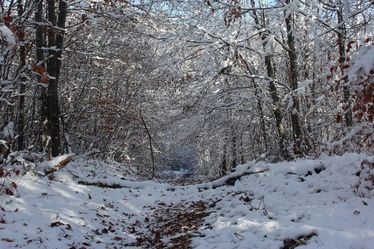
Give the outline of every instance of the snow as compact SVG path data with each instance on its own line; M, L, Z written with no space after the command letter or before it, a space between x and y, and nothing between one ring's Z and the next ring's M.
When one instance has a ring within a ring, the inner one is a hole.
M297 248L315 248L338 249L351 248L370 249L374 243L374 200L357 196L354 189L360 179L356 174L360 168L362 161L374 159L362 154L346 154L342 156L323 156L318 159L302 159L274 164L253 161L237 167L236 171L225 177L212 182L185 186L173 186L168 183L160 183L149 181L139 181L131 171L111 162L86 161L77 159L54 174L54 178L42 177L29 172L22 176L17 177L13 176L18 186L18 196L0 195L0 206L6 211L0 213L7 223L0 225L0 248L79 248L83 246L90 248L135 248L124 245L136 241L137 236L129 228L131 224L140 224L135 228L141 231L147 231L147 222L156 222L148 219L159 202L167 205L204 200L215 200L215 205L208 210L209 214L198 229L199 236L192 239L192 248L262 248L281 248L284 239L313 234L309 241ZM103 188L81 184L81 181L117 183L125 188ZM228 178L241 175L245 173L256 172L242 177L232 186L222 185Z
M58 156L53 158L49 160L43 161L42 162L37 164L36 166L36 170L42 175L44 175L44 172L46 172L50 170L55 167L63 161L64 161L74 156L74 154L63 154L65 155Z
M349 80L353 80L358 76L363 73L367 75L371 72L370 71L374 69L374 45L368 45L366 46L364 45L357 51L353 58L354 63L353 64L351 68L348 72L348 76Z
M2 39L6 42L5 46L6 45L8 49L12 49L16 44L16 40L14 35L12 31L5 25L2 23L0 23L0 31Z
M199 248L215 248L219 244L218 237L227 243L236 244L235 247L227 245L231 248L248 248L248 244L253 248L280 248L283 239L288 237L295 238L303 234L317 233L317 235L306 248L369 248L374 242L374 218L369 216L373 211L373 201L367 206L357 197L353 193L352 186L357 179L354 173L363 157L358 155L348 155L341 157L332 157L319 160L300 160L289 163L280 163L272 167L261 176L256 175L250 176L244 181L238 182L235 186L228 190L239 194L237 198L230 196L223 197L227 200L219 203L220 215L215 214L210 216L206 222L213 225L213 230L207 230L206 234L212 235L211 240L200 239L194 244ZM256 203L252 205L257 208L250 211L251 205L247 205L248 209L242 208L246 205L239 198L249 194ZM271 218L263 214L264 206ZM235 233L239 233L241 239L236 238ZM314 169L322 170L318 175ZM227 236L219 236L223 233Z
M9 148L5 140L1 140L0 138L0 155L2 154L6 154L4 153L9 150Z
M10 139L14 138L14 129L15 127L14 122L9 122L4 128L2 132L2 134L5 138Z

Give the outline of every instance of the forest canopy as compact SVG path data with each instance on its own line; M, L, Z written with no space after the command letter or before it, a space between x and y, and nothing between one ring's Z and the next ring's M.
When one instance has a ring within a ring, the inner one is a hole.
M130 165L141 175L150 176L163 169L185 170L212 177L225 175L238 165L254 159L265 158L270 161L291 160L300 157L349 152L374 152L374 88L373 1L311 0L260 1L254 0L205 0L197 1L179 0L159 1L149 0L131 1L115 0L79 1L57 0L1 0L0 113L0 163L16 153L31 154L40 160L68 153L85 154L99 158L107 158Z

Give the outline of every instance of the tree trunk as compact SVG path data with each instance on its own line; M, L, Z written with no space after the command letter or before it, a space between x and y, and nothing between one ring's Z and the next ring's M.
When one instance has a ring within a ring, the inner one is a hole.
M295 154L302 154L303 152L302 144L303 136L301 124L300 125L299 112L300 110L298 97L296 96L294 91L298 88L298 82L297 61L297 57L294 38L293 29L292 27L293 23L293 17L291 13L286 13L285 24L286 22L287 36L288 52L290 72L289 79L289 83L292 91L291 96L292 106L291 115L291 119L293 131L293 135L295 144L294 150ZM292 0L287 0L286 3L289 4Z
M48 30L48 40L49 56L47 62L47 70L49 77L48 89L47 96L47 109L48 127L48 131L50 138L50 144L51 152L52 156L57 156L60 151L60 140L59 117L58 92L57 69L57 56L55 46L56 48L56 32L55 28L57 21L56 22L55 0L48 0L48 19L52 26Z
M240 137L240 149L239 153L240 151L239 160L240 160L239 162L240 164L244 164L245 163L244 152L243 137L243 132L241 131L240 135L239 139Z
M22 75L21 74L20 78L19 98L18 113L18 121L17 126L18 134L18 150L23 150L25 147L25 143L24 139L25 135L25 120L24 115L25 95L24 97L25 89L25 85L24 85L26 80L24 76ZM26 63L26 50L24 44L22 44L24 41L24 37L22 36L17 37L22 45L20 47L20 66L21 70L19 71L23 74L23 70L22 69L25 67ZM18 12L18 16L21 18L24 12L22 0L18 0L17 2ZM20 26L19 28L22 33L24 32L22 27Z
M61 66L61 62L62 60L60 59L62 55L62 51L64 40L64 32L59 31L56 36L56 45L58 49L57 54L56 52L57 58L57 69L58 73L57 78L59 75ZM59 10L57 26L62 29L65 29L66 18L67 14L67 4L64 0L60 0L59 5Z
M252 78L251 80L255 91L254 92L256 100L257 107L260 115L260 127L261 125L262 136L264 141L263 143L265 148L265 152L268 152L268 140L266 130L264 110L263 106L263 102L260 95L260 91L258 85L255 80L255 79ZM251 75L253 74L253 72L250 67L247 61L238 53L238 54L242 61L247 72Z
M283 122L283 116L279 101L279 98L275 84L273 80L270 80L268 88L272 99L273 109L273 113L275 118L276 124L277 132L279 136L279 143L281 156L285 159L292 159L287 149L287 139ZM274 69L272 61L272 55L265 54L265 63L267 72L267 76L272 79L276 78ZM265 22L266 22L264 13L261 24L256 11L254 8L253 12L253 16L258 29L266 28ZM268 34L265 30L265 32L261 32L260 36L263 43L263 52L266 53L267 39ZM255 4L254 0L251 0L252 7L255 8Z
M288 151L287 146L287 139L284 126L283 123L283 116L279 101L279 98L275 84L273 80L269 80L269 91L271 95L272 99L273 108L273 112L276 122L277 131L279 136L279 142L280 150L281 154L284 159L291 159L291 157ZM270 55L266 55L265 58L265 62L267 70L267 76L271 78L271 79L275 79L275 74L272 61L272 56ZM263 45L264 52L265 51L266 43L267 42L264 42ZM263 42L265 40L265 38L263 38Z
M42 87L40 91L41 91L40 96L41 105L40 110L40 128L38 131L38 136L39 144L43 144L43 137L48 134L48 129L44 123L47 118L47 97L46 88ZM37 66L44 68L45 64L44 62L45 58L44 53L42 48L46 46L45 41L45 37L42 26L38 25L36 28L36 56ZM39 1L36 8L35 17L35 22L39 23L43 23L43 1ZM38 76L38 82L41 82L41 78L42 77Z
M48 39L49 57L47 63L47 70L49 77L48 91L47 98L47 109L48 125L49 135L51 138L51 150L52 156L57 156L60 151L60 132L59 119L58 86L58 79L60 71L61 63L58 58L62 55L63 39L64 33L60 30L56 30L55 26L57 25L59 28L64 29L65 25L67 10L67 5L65 1L61 0L59 2L59 8L58 21L56 15L55 0L48 0L48 19L53 27L50 27L48 31Z
M234 124L232 121L231 126L231 153L232 157L231 164L231 170L236 168L237 164L237 135L236 130L234 126Z
M224 176L228 173L227 158L227 148L226 148L227 146L225 142L223 145L223 156L219 170L219 175L220 177Z
M345 76L345 72L344 68L346 61L346 49L345 51L346 43L346 28L345 23L343 17L342 9L341 6L338 11L337 9L338 25L338 36L339 58L339 62L341 73L343 77L343 97L344 115L346 127L351 127L353 124L351 105L350 96L350 87Z
M152 172L151 179L155 178L155 161L153 145L152 138L151 134L147 126L143 117L141 115L140 117L144 127L147 134L148 139L149 143L150 150L150 154L152 166Z

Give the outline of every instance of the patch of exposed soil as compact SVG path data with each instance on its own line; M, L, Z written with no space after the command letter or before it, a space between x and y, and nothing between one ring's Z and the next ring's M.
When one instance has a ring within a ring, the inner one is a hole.
M187 203L182 203L167 205L163 202L159 202L153 207L151 207L152 212L149 218L145 218L145 224L133 224L130 228L130 232L137 236L137 239L135 243L129 244L126 246L135 246L145 248L150 248L161 249L166 248L173 249L182 248L187 249L191 248L191 238L201 235L198 230L201 225L203 224L204 218L210 214L208 210L216 204L213 201L209 202L200 200L195 202ZM144 232L138 231L139 225L144 227Z

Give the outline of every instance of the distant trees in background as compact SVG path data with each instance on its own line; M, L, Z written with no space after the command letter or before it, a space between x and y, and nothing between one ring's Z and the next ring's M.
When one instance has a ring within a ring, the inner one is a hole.
M71 152L106 157L131 165L144 175L150 175L164 167L189 168L212 177L226 174L238 164L261 157L271 160L291 160L296 157L316 156L322 153L340 154L349 151L364 151L372 153L374 145L374 91L373 86L374 64L373 26L374 11L372 1L313 0L309 1L290 0L282 1L231 0L173 1L111 1L18 0L1 2L2 18L0 29L2 37L0 63L0 137L4 162L8 154L26 150L46 157Z

